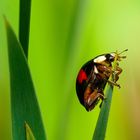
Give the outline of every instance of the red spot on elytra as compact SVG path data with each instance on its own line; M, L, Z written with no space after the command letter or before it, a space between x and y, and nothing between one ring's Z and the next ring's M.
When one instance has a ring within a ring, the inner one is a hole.
M77 79L80 84L81 82L82 84L83 80L87 80L87 77L86 72L82 69L81 69L78 75Z

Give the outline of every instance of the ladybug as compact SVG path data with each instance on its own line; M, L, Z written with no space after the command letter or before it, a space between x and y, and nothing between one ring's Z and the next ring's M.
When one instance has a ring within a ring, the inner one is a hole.
M83 65L80 70L77 77L76 82L76 90L78 98L80 102L85 108L87 111L91 111L98 103L101 98L102 101L100 105L100 108L104 99L105 99L104 92L103 92L107 83L114 85L120 88L120 85L116 83L116 82L119 78L119 74L123 71L122 70L119 66L119 61L122 61L120 60L127 57L119 55L121 54L126 51L127 51L127 49L119 53L115 52L103 54L96 57L92 59ZM112 65L112 64L114 61L116 57L117 65L115 70L113 70ZM115 74L115 82L113 81L109 80L109 78L114 72Z

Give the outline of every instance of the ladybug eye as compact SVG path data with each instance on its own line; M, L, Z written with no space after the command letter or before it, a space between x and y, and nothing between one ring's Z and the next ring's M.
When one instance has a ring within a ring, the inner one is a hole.
M114 53L114 55L110 55L110 58L109 58L111 62L114 61L115 55Z
M113 57L115 57L116 54L114 53L109 54Z
M115 53L110 53L112 54L106 54L106 57L107 61L112 62L113 62L115 57Z

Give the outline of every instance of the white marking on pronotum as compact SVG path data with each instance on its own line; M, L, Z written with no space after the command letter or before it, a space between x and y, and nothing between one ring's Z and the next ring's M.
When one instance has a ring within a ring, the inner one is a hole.
M100 56L94 59L94 62L97 63L104 62L102 61L106 60L106 58L103 54L103 56Z
M94 67L94 71L97 75L98 73L98 71L95 65Z

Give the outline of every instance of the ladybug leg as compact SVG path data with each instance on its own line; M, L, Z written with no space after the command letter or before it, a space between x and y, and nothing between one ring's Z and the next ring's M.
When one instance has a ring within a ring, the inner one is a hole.
M94 101L98 98L99 98L103 101L105 99L104 94L97 92L95 96L95 92L93 92L88 98L87 102L89 106L93 104Z
M118 75L122 73L122 69L121 68L117 66L116 68L117 74Z
M121 88L120 85L115 82L111 81L112 80L107 80L108 83L112 85L117 86L119 88Z
M115 71L113 72L115 75L115 80L114 78L115 82L109 80L108 79L108 83L109 83L120 88L120 85L116 83L117 80L118 82L119 76L122 72L122 69L121 68L117 66Z
M112 67L105 65L101 64L103 65L98 65L97 68L98 70L104 72L105 71L111 73L113 72Z
M114 72L116 71L112 70L112 67L103 65L98 65L97 68L99 71L98 75L99 74L102 78L110 77L110 75Z
M121 60L126 58L126 56L118 56L117 59L117 61L121 61Z
M85 92L84 95L84 102L86 103L84 103L87 110L88 111L92 110L97 104L99 101L100 98L102 101L105 99L103 92L100 91L96 89L93 91L92 92L90 87L88 87Z
M119 78L119 75L122 73L122 69L121 68L117 66L116 68L115 75L115 80L116 82Z
M114 73L115 75L115 80L116 82L119 78L119 74L123 71L122 70L117 64L116 70L115 71L111 69L113 68L108 66L103 65L99 65L101 66L98 66L98 70L104 72L102 73L98 73L102 78L106 80L108 76L109 78L110 76L110 75ZM116 86L120 88L120 85L115 82L111 81L112 80L107 80L108 83L112 85Z
M102 100L99 106L101 109L103 102L106 98L104 95L104 93L102 89L99 89L98 92L98 94L102 95L100 97L101 101Z
M104 97L100 99L102 100L99 106L101 108L104 100L107 98L103 96ZM103 91L102 94L104 95Z

